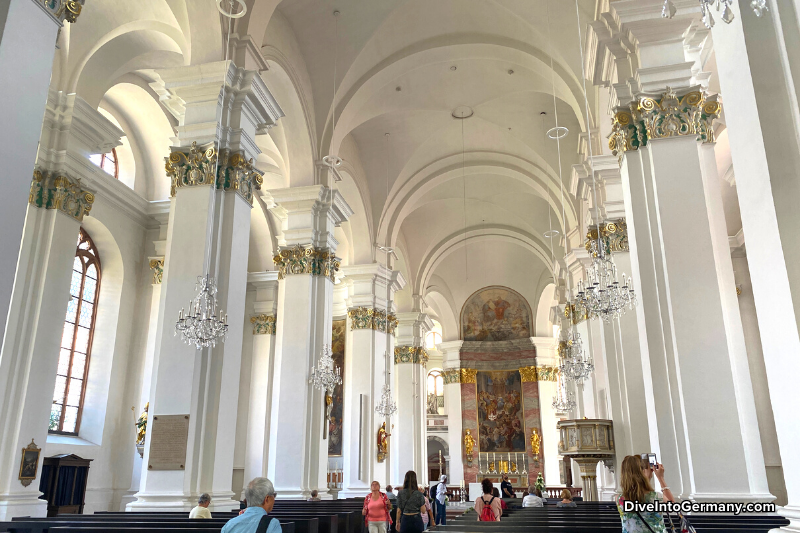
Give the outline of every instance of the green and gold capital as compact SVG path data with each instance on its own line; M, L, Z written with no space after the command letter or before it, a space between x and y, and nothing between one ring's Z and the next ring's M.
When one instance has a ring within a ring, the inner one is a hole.
M83 189L79 179L74 179L59 171L38 170L34 170L29 197L29 204L35 207L40 208L57 210L73 218L78 221L82 221L85 215L88 215L91 210L95 197L93 193Z

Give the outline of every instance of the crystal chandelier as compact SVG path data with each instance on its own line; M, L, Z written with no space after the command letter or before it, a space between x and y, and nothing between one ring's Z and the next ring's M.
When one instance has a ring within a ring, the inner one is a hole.
M574 306L584 309L589 318L602 318L607 322L614 318L619 317L636 304L637 300L631 279L622 274L622 283L620 284L617 278L617 270L610 253L607 249L598 231L598 240L591 243L592 264L587 271L587 281L579 280L577 284L577 293Z
M376 413L385 418L393 416L397 411L396 403L392 399L390 388L388 384L384 384L382 388L381 399L380 403L375 408Z
M561 360L559 367L559 372L563 378L580 384L591 375L594 369L594 365L591 357L585 354L580 336L576 331L570 331L559 345L559 353Z
M699 0L702 17L702 21L706 27L710 29L715 25L715 21L711 13L712 5L719 13L722 8L721 18L726 24L730 24L735 18L731 5L734 0ZM761 17L768 10L767 0L751 0L750 5L757 17ZM663 18L673 18L677 10L672 0L664 0L661 14Z
M341 371L339 367L334 367L334 362L332 356L332 351L328 345L324 345L321 356L316 366L312 368L311 374L309 381L316 389L323 390L327 393L332 392L335 386L342 384Z
M217 303L215 295L217 291L216 279L207 275L197 277L197 285L199 289L196 297L190 301L188 313L183 307L179 313L179 317L175 326L175 336L180 332L182 340L189 345L194 344L197 349L212 347L216 345L217 340L224 339L228 331L227 314L223 315L222 311L217 309Z
M563 380L559 377L559 386L557 395L553 397L552 408L558 413L566 413L573 410L577 405L573 391L567 392L564 387Z

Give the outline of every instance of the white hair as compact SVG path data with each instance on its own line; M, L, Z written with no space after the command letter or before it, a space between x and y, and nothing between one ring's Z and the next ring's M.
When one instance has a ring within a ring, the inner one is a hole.
M207 503L211 501L211 496L207 493L202 493L198 498L198 503L200 504Z
M245 491L245 497L248 507L259 507L263 505L265 499L269 496L275 496L276 494L273 484L267 477L256 477L248 485Z

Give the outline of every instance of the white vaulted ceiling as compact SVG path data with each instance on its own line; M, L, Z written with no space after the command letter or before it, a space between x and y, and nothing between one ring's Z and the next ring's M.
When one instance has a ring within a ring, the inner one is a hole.
M552 274L552 256L564 256L559 241L552 253L543 234L552 226L564 233L562 210L569 228L577 227L573 197L562 205L560 173L567 191L572 167L578 160L579 134L586 126L576 4L569 0L248 0L248 13L232 30L257 42L270 68L261 74L287 115L259 141L266 188L314 184L315 161L332 152L344 158L340 188L356 215L337 232L345 265L384 259L372 246L376 242L397 248L408 287L397 300L402 310L410 310L411 294L422 295L445 326L445 340L459 338L454 326L466 296L485 285L508 285L526 296L534 309ZM166 179L155 165L171 134L164 125L173 120L152 106L158 99L146 90L153 70L222 59L227 22L219 16L214 0L143 0L134 4L112 0L93 0L61 39L65 42L57 58L54 84L129 119L137 176L149 183L134 187L152 200L163 199ZM251 268L266 269L276 226L264 206L256 206L253 226L258 238L251 238ZM544 133L555 124L557 110L559 124L571 130L558 149ZM579 0L582 22L593 17L594 0ZM462 121L451 117L457 106L470 106L474 116ZM336 58L336 127L332 131L334 54ZM334 10L338 11L338 41L334 37Z

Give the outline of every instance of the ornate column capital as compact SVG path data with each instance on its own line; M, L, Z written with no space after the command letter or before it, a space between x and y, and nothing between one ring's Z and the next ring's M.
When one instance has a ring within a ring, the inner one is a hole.
M348 315L351 320L351 330L366 329L370 329L387 333L394 334L397 322L396 318L391 314L387 316L384 310L362 306L348 309Z
M568 302L565 306L564 311L564 318L571 321L575 325L579 324L584 321L588 320L588 313L584 306L578 303L572 304Z
M606 254L611 254L615 252L630 252L629 246L626 221L623 217L614 221L608 221L600 224L600 238ZM586 237L584 247L592 256L597 257L598 235L598 229L597 225L590 225Z
M477 369L465 368L460 368L461 383L472 383L477 384Z
M407 363L427 365L428 355L424 348L412 346L396 346L394 354L394 360L395 364L403 364Z
M519 368L522 382L530 382L547 381L556 382L559 372L558 367L552 366L538 366L534 365L534 366L523 367Z
M243 152L233 152L226 148L218 151L213 143L199 149L196 142L192 142L191 148L187 149L174 148L166 162L165 168L167 176L171 179L170 197L174 197L179 188L215 184L216 188L220 190L236 192L252 206L255 191L260 190L263 180L261 173L253 167L253 160L246 160Z
M251 316L250 321L253 325L253 335L261 335L265 334L270 335L275 335L276 331L276 317L272 315L262 314Z
M443 372L443 384L456 384L461 383L461 369L456 368L452 369L445 369Z
M331 282L334 282L335 275L341 265L341 260L333 255L328 249L314 247L310 245L298 245L291 247L281 247L278 254L274 256L273 261L278 269L278 279L283 280L287 275L298 274L309 274L329 278Z
M641 93L625 107L617 107L612 122L612 131L609 137L609 148L621 161L626 151L638 150L652 140L682 136L695 136L697 140L706 143L714 142L713 121L719 117L722 108L717 95L708 95L696 87L675 91L668 87L664 93Z
M164 263L165 257L151 257L149 263L150 268L153 274L152 284L157 285L162 283L163 275Z
M75 23L81 12L85 0L40 0L43 6L58 20L73 23Z
M80 222L90 211L95 198L94 193L84 190L81 186L80 179L74 179L59 171L38 170L34 170L29 197L29 205L40 208L58 210Z

